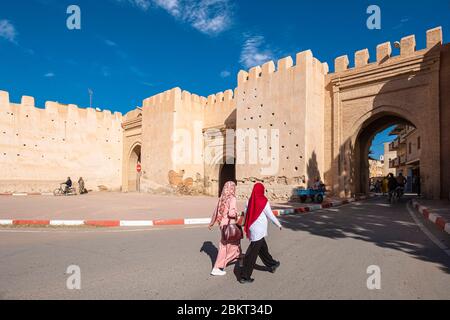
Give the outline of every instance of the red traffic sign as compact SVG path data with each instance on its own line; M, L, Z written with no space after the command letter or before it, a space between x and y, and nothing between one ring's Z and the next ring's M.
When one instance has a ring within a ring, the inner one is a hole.
M138 173L141 172L142 169L141 164L138 163L136 167L136 169Z

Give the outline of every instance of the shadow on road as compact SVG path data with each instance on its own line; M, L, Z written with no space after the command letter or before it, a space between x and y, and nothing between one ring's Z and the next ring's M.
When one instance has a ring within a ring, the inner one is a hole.
M282 217L282 224L287 229L307 232L311 234L336 240L346 238L351 238L372 243L380 247L399 250L416 258L438 264L443 271L450 274L450 258L440 251L417 226L406 209L406 203L410 200L406 198L402 199L398 203L391 205L383 197L375 200L364 202L356 202L346 206L316 212L304 215L286 216Z
M212 266L210 267L213 268L218 254L218 250L216 246L210 241L205 241L202 246L200 250L200 252L204 252L210 257Z

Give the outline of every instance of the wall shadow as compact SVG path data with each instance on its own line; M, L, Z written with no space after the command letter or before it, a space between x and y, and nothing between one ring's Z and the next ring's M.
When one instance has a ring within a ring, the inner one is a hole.
M317 155L315 151L313 151L309 160L308 159L307 168L307 184L310 188L314 183L316 178L320 178L318 179L322 180L322 177L318 167Z
M397 250L421 260L431 262L439 265L440 269L450 274L450 259L420 231L406 210L405 203L410 199L404 198L394 205L390 205L387 201L372 200L361 202L356 202L346 206L317 211L312 214L284 216L280 219L284 228L296 231L302 231L310 234L335 240L348 239L353 239L371 243L379 247Z

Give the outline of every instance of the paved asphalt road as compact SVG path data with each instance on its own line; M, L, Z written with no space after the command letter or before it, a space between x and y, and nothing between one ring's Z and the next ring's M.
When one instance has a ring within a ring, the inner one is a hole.
M406 200L390 207L384 199L374 199L369 201L357 203L304 215L283 218L284 230L280 231L274 227L270 228L268 241L272 254L281 261L281 266L274 275L265 271L254 270L254 284L243 285L236 281L232 266L228 267L228 273L225 277L215 278L209 276L218 238L218 230L209 231L206 227L184 228L178 227L127 231L123 230L75 229L1 229L0 234L0 299L7 299L371 299L450 299L450 256L433 242L417 223L423 224L434 240L439 240L441 247L450 246L450 238L416 214L412 215L408 210ZM67 290L65 269L72 263L81 267L81 290ZM366 272L369 265L378 265L381 269L381 290L367 290L366 281L369 276ZM247 248L247 240L243 240L243 249Z

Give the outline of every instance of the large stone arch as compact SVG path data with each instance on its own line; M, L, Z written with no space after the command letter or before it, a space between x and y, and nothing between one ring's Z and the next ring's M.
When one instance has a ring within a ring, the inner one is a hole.
M384 112L380 110L367 119L354 129L354 134L351 139L351 143L353 147L352 154L352 161L353 165L351 178L354 182L351 186L351 190L352 194L365 194L369 192L369 151L372 141L377 133L386 129L393 125L406 124L415 127L420 130L418 126L417 126L406 117L392 110L398 111L395 109L385 108Z
M409 55L393 57L385 61L381 60L374 63L349 69L338 65L338 72L328 76L328 89L330 93L330 106L326 108L328 113L326 117L330 122L330 129L326 136L331 145L329 159L329 171L326 175L328 184L332 186L334 193L342 197L349 197L359 193L367 193L366 180L366 160L370 141L376 133L392 124L406 123L420 130L422 145L422 154L429 155L420 160L423 195L430 198L440 198L440 138L441 128L439 112L439 55L435 51L426 49Z

